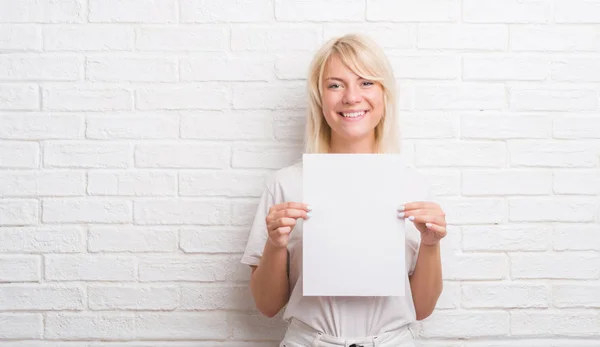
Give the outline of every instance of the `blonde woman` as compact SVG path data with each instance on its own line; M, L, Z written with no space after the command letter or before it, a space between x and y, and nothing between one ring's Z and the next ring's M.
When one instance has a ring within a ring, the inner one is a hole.
M407 218L406 259L407 287L405 297L311 297L302 295L302 221L310 217L310 207L302 202L302 163L298 162L275 173L263 192L241 263L251 265L251 290L257 309L268 317L274 317L285 305L284 320L289 324L281 346L290 347L309 346L382 347L414 346L414 336L408 324L425 318L431 314L442 291L442 279L439 241L447 234L445 216L439 205L435 203L426 180L414 170L409 170L409 191L405 192L412 202L399 207L398 218ZM388 61L381 48L368 38L357 35L347 35L328 41L317 53L311 65L308 81L310 109L307 120L306 137L306 153L398 153L395 79Z

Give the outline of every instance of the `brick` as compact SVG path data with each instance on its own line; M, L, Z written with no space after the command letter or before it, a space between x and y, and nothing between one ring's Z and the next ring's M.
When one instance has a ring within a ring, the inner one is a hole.
M389 58L395 77L401 79L452 80L458 78L460 71L460 58L455 55L438 55L420 54L418 55L390 55Z
M349 0L351 1L337 0L329 1L325 2L316 0L312 0L299 2L291 0L275 0L275 17L277 21L296 21L305 22L310 21L325 22L362 21L365 17L365 1L359 0Z
M129 23L171 23L176 21L177 17L177 6L175 0L89 0L89 22Z
M30 84L8 84L4 83L0 85L0 110L39 110L40 106L40 95L38 86Z
M89 228L88 243L90 252L175 252L177 249L177 229L173 228L154 228L131 226L93 226Z
M28 24L0 24L0 51L40 51L42 48L42 39L41 30L36 26Z
M600 290L600 286L597 284L557 284L552 287L553 306L561 308L575 308L579 307L586 308L600 308L600 298L597 294Z
M51 281L132 281L136 279L135 258L128 256L89 255L45 255L45 279Z
M149 281L156 282L181 281L202 282L243 281L249 280L249 274L247 266L239 263L239 256L225 255L187 255L183 256L158 257L156 256L148 257L139 258L139 267L140 281L145 282Z
M181 287L181 302L180 309L185 310L244 310L251 311L255 309L254 301L248 285L211 285L193 286L186 285Z
M416 45L415 37L416 29L413 24L401 23L392 23L388 24L369 22L364 24L358 23L333 23L324 25L323 37L326 41L335 37L339 37L349 33L360 33L369 36L380 46L385 49L403 49L414 48ZM309 64L303 65L306 71Z
M557 58L552 61L551 79L557 81L580 82L600 82L600 63L598 63L598 59L587 57L566 57L562 58Z
M371 21L411 22L453 22L458 19L460 5L458 1L454 0L427 0L416 3L409 0L372 0L367 2L366 20Z
M504 85L477 84L473 83L465 83L460 85L423 85L415 87L415 106L417 109L430 110L497 110L505 108L506 104L506 92Z
M447 141L442 145L436 142L418 143L415 145L417 166L457 167L503 167L506 160L506 150L504 144L496 142L471 141L467 142L451 142Z
M505 195L550 195L552 192L552 173L540 171L506 170L500 171L464 171L462 175L462 191L463 195L468 196Z
M228 28L220 25L202 25L204 26L182 27L143 27L136 30L136 42L135 47L141 51L199 51L206 52L223 51L227 50L229 46L230 36Z
M534 254L528 253L510 255L510 262L511 278L516 279L597 279L600 273L600 256L593 253L577 252L570 252L566 253L542 253Z
M237 54L232 56L219 53L209 53L201 55L203 57L182 58L180 70L181 81L266 81L274 79L273 68L274 62L273 58L257 55L241 55Z
M62 199L45 199L42 203L43 208L42 219L44 223L124 223L132 221L132 209L130 201L111 199L70 198Z
M136 146L135 153L135 161L136 167L149 168L225 168L230 161L230 148L221 144L202 144L179 142L181 143L147 144L140 144Z
M516 140L508 143L508 147L510 154L510 167L533 167L584 168L597 167L598 163L598 156L597 149L593 145L582 142L569 142L563 141L559 142Z
M95 310L172 310L177 308L179 299L179 290L176 286L170 285L164 285L109 286L92 286L88 287L88 297L90 309Z
M587 51L600 51L600 41L596 32L586 27L571 26L565 25L556 26L546 25L542 26L538 25L527 25L525 26L515 26L510 28L510 46L511 51L564 51L568 52Z
M0 138L9 139L37 140L60 139L70 139L81 138L83 134L84 122L82 117L75 115L58 115L54 114L50 115L34 113L34 114L20 114L4 114L0 115Z
M577 116L572 116L556 118L554 119L553 134L554 138L565 139L600 139L600 119L594 115L584 116Z
M82 287L61 285L47 285L6 285L0 286L0 309L5 310L17 311L28 310L82 310L84 307L84 293Z
M308 71L312 58L312 54L308 53L300 52L296 54L278 54L275 61L275 74L279 80L306 80L308 76Z
M127 168L131 166L132 156L132 149L130 145L125 143L77 142L69 142L58 141L45 143L44 152L44 167L63 168Z
M595 171L558 171L554 172L554 193L559 194L593 195L600 195L600 171Z
M463 15L462 17L465 22L482 23L547 23L551 21L553 16L552 9L552 3L548 0L464 0L463 5Z
M471 113L462 113L460 121L461 128L460 130L461 138L468 139L524 139L547 138L551 137L552 131L552 120L546 115L513 115L509 113L497 113L492 113L481 114Z
M12 168L16 169L39 168L39 146L37 142L0 141L0 168Z
M548 237L552 230L551 226L543 225L501 225L493 226L490 225L486 226L462 226L462 232L463 236L462 241L463 250L468 251L543 251L548 249L551 241Z
M46 51L116 51L132 50L134 45L134 32L132 28L121 26L116 26L93 24L87 24L85 25L66 25L46 26L42 29L44 40L43 44Z
M7 253L77 253L85 251L83 230L79 227L61 226L21 227L8 228L6 227L0 229L0 239L4 241L0 245L0 252Z
M172 339L174 335L179 339L191 339L222 340L228 338L230 329L227 323L227 315L223 312L177 312L175 313L140 313L136 314L135 326L136 330L136 337L142 339Z
M232 163L232 168L247 168L276 169L284 167L293 163L300 159L301 155L301 148L296 145L258 145L255 144L251 145L238 145L233 148Z
M133 98L131 91L126 89L89 86L76 86L65 87L51 86L43 89L43 107L45 110L64 111L100 111L123 110L132 110Z
M80 313L68 313L47 313L45 321L44 337L47 339L56 340L70 339L68 340L88 340L92 339L113 340L122 340L133 339L135 336L135 316L129 313L104 312L100 313L92 313L88 312Z
M522 311L511 313L511 327L510 332L512 336L559 336L598 337L598 327L600 320L596 313L578 312L545 312Z
M125 82L174 82L178 80L178 64L177 60L173 58L155 57L88 57L86 60L85 69L86 79L92 81Z
M87 138L98 139L173 139L179 137L179 118L175 116L141 112L134 113L94 116L88 116L86 122L86 134Z
M249 110L251 111L228 111L220 112L206 111L182 116L181 121L181 137L188 139L233 140L274 140L274 123L273 119L277 112L270 112Z
M0 202L0 225L5 226L13 226L37 224L39 219L39 204L38 200L32 199L2 199Z
M443 284L443 290L437 302L435 309L438 310L454 309L458 308L460 304L461 290L460 283L456 282L445 281Z
M232 330L232 335L234 339L251 339L255 340L264 339L269 339L274 340L281 339L285 332L285 327L277 323L277 319L271 319L257 312L251 312L247 313L243 312L234 312L228 316L228 323Z
M472 55L464 56L462 62L462 77L464 81L475 80L492 80L503 81L507 80L538 81L545 80L550 74L550 58L541 56L531 56L523 55L513 56L506 54L500 55Z
M565 1L567 0L554 0L555 21L558 23L589 23L600 24L600 5L597 1L575 0Z
M549 306L550 290L546 285L537 284L493 283L462 283L462 294L461 305L466 308L545 308Z
M259 83L255 84L237 84L233 86L233 109L261 109L278 110L284 108L304 108L306 105L307 95L306 86L294 83L276 84L272 83L266 84Z
M482 337L504 336L508 334L509 330L509 313L504 311L471 311L467 312L455 311L440 311L432 313L434 314L422 324L421 337L428 338L459 338ZM445 324L442 322L450 322L454 322L451 324Z
M174 196L177 192L177 175L174 173L154 171L103 172L90 172L88 175L88 193L91 195L116 196L158 196L169 195Z
M211 110L216 110L228 108L230 103L229 89L225 86L212 84L208 84L189 86L185 85L181 86L153 87L138 89L136 93L136 108L142 110L183 110L188 109Z
M576 222L593 221L597 211L598 203L590 198L543 197L537 198L513 198L509 199L509 218L511 221L544 222Z
M35 56L25 55L6 55L0 57L0 80L11 81L75 81L81 78L81 69L83 65L83 61L80 57L72 56L39 55Z
M260 196L264 188L265 179L266 173L261 173L238 171L218 171L196 172L187 171L179 173L179 194L182 196L216 196L239 197L256 197Z
M509 88L509 99L510 109L514 110L531 111L585 111L596 110L598 107L598 90L581 88L577 89L572 87L563 87L555 86L551 87L531 86L515 86Z
M461 174L459 170L449 169L429 169L425 170L418 170L421 172L428 178L432 190L435 196L453 196L460 195L461 185Z
M445 280L498 280L508 278L508 263L505 255L501 254L471 254L469 255L458 255L446 257L443 264L443 275Z
M26 171L20 170L18 171L10 171L0 172L0 196L9 197L22 197L33 196L37 197L46 196L81 196L85 194L85 176L83 172L51 171Z
M276 112L274 123L275 139L284 141L301 142L304 138L304 131L306 123L306 118L307 116L305 111L300 109L293 110L281 110Z
M180 233L180 247L183 252L188 253L242 253L245 248L248 236L248 228L203 228L191 227L182 229Z
M570 250L600 250L600 227L596 224L579 224L571 223L567 225L556 225L554 231L552 238L555 250L559 251Z
M420 23L418 27L418 48L423 49L461 49L491 51L505 51L508 45L508 28L502 25L474 24L466 24Z
M224 225L229 223L231 219L231 208L229 203L224 200L205 200L161 199L159 200L145 200L135 201L134 206L134 216L135 224L146 225L184 225L188 224L201 225Z
M505 220L506 208L503 199L497 198L446 198L440 199L440 204L446 212L448 224L498 224Z
M23 22L46 23L80 23L83 19L83 6L82 1L78 0L23 0L16 2L12 0L0 0L0 22L25 23Z
M248 199L240 200L242 199L232 200L232 219L231 224L235 226L240 226L248 228L251 228L256 212L258 201L257 199L253 199L249 200Z
M458 137L459 121L458 123L459 118L454 115L446 113L430 112L403 112L400 121L400 130L404 138L409 139L432 139L453 138Z
M0 258L0 283L5 282L39 282L40 278L41 260L39 256L3 255ZM1 323L0 327L2 327Z
M181 7L180 21L184 23L210 23L219 22L226 23L249 22L270 22L273 18L273 0L262 1L258 2L241 2L234 0L224 0L216 2L203 0L180 0L180 9Z
M317 49L321 43L321 36L319 28L315 26L299 25L287 26L264 26L232 25L231 42L231 47L233 51L282 51L286 52L293 51L312 51Z
M25 313L0 313L0 338L5 339L41 339L43 336L43 314Z

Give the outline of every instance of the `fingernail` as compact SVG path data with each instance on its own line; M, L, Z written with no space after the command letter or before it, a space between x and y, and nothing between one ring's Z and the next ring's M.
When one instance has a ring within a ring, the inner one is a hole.
M405 210L405 206L403 205L399 207L398 210L399 211L404 211Z
M405 214L404 212L399 212L398 214L398 218L404 218Z
M427 228L431 228L432 224L433 223L426 223Z
M407 218L411 221L414 221L415 219L415 217L414 216L410 216Z
M307 218L309 218L313 215L312 214L311 212L307 212Z
M312 206L311 205L307 205L306 208L309 212L310 211L312 210Z

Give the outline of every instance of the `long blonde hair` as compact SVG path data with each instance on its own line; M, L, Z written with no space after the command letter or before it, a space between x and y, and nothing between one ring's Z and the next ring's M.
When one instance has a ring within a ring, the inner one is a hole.
M349 68L360 77L381 83L384 94L384 113L381 120L375 129L376 153L399 153L399 139L398 118L396 114L396 84L392 68L381 47L368 37L356 34L349 34L338 38L331 39L321 47L314 57L309 70L308 83L309 108L307 116L305 135L305 153L328 153L331 136L331 129L323 116L322 105L323 86L322 82L325 65L332 56L337 56Z

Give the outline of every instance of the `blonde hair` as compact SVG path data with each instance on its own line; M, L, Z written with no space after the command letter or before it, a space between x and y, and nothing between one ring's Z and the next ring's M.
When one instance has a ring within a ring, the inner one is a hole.
M396 83L391 66L383 51L372 39L356 34L349 34L338 38L331 39L321 47L314 57L309 70L308 83L309 108L307 117L305 135L305 153L328 153L331 136L331 130L324 117L322 109L323 81L322 82L325 65L332 56L337 56L349 68L360 77L380 83L384 93L384 114L375 129L376 153L399 153L399 138L398 119L396 113Z

